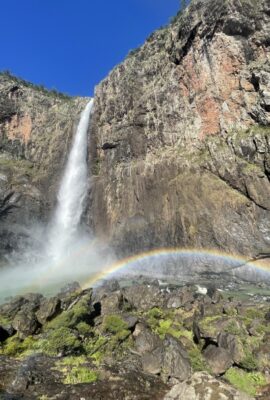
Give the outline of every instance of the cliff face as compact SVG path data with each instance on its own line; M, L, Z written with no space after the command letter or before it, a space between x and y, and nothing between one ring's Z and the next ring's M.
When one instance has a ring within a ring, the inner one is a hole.
M158 246L205 246L249 254L253 254L270 246L270 8L268 0L194 0L189 8L175 18L173 23L151 35L143 46L135 51L121 64L96 88L94 113L92 125L92 162L91 169L94 176L94 185L88 209L88 221L99 235L109 238L119 251L129 253Z
M50 92L22 81L6 74L0 74L0 81L0 257L19 247L21 238L27 238L27 229L33 222L47 218L55 201L58 181L61 175L71 139L76 126L79 114L86 101L85 99L71 99L54 92Z

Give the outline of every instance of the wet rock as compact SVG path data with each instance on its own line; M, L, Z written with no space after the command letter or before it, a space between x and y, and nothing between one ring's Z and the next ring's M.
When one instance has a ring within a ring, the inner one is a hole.
M176 385L165 395L164 400L204 400L208 399L225 400L255 400L254 398L246 394L242 393L228 385L223 382L219 381L207 373L203 372L198 372L193 375L190 379L184 382L180 383Z
M61 310L61 303L60 299L56 297L52 297L52 298L44 300L41 304L39 309L36 313L36 317L38 321L41 325L45 325L44 324L52 319L57 316L57 315Z
M33 335L37 331L40 326L40 325L37 320L35 313L22 310L18 312L13 320L12 324L13 328L17 331L20 338L24 338L30 335Z
M210 345L204 350L203 355L211 369L214 375L220 375L226 372L226 370L230 368L233 364L233 360L232 356L229 351L223 348L214 346L215 345Z

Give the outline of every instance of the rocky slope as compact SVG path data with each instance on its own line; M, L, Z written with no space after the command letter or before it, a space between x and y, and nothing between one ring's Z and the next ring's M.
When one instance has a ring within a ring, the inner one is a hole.
M19 241L28 236L27 228L35 222L47 219L55 202L58 182L62 172L69 148L70 142L77 124L79 114L87 100L76 98L72 99L53 91L48 91L41 87L35 86L2 72L0 76L0 258L19 246Z
M77 284L70 285L53 298L47 299L37 293L16 297L0 307L0 398L4 400L34 399L45 400L82 400L113 400L204 400L211 399L236 400L269 399L270 343L270 324L269 301L252 298L245 299L239 295L241 287L235 297L227 289L222 293L209 283L207 294L199 294L195 286L163 288L155 282L125 286L114 281L94 291L90 289L82 291Z
M121 253L129 253L160 246L214 247L250 255L270 247L270 69L270 9L268 0L194 0L186 10L178 15L170 25L153 33L142 47L132 52L123 63L116 67L96 89L95 98L95 109L92 126L92 172L96 177L88 209L88 223L93 226L98 235L108 238Z

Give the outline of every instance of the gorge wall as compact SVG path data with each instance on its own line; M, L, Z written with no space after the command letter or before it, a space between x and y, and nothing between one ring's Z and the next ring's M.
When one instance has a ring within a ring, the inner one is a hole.
M134 252L158 246L171 246L214 247L228 251L252 254L270 247L270 67L270 6L268 1L236 0L194 0L186 10L178 15L170 25L153 33L142 47L134 51L95 89L95 111L92 126L92 137L95 142L92 170L96 177L87 219L99 235L109 236L120 252Z
M130 53L124 62L118 66L96 87L94 113L91 126L89 167L93 176L93 186L89 196L85 218L96 234L112 243L119 253L127 254L160 246L208 247L251 255L270 248L270 8L268 0L194 0L188 8L177 16L171 24L153 33L142 47ZM34 219L47 219L56 197L56 190L79 114L88 99L71 99L30 86L2 73L0 80L0 254L17 246L18 233L27 234L23 229Z

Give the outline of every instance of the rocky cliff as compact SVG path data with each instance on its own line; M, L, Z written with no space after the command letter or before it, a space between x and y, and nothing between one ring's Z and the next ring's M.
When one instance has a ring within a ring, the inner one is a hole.
M90 169L93 176L93 184L87 207L86 220L98 236L107 239L121 254L130 253L161 246L181 246L218 248L226 251L252 255L270 247L270 38L270 6L268 0L193 0L186 10L178 14L168 26L153 33L142 47L131 52L124 62L115 68L106 79L97 86L90 138ZM47 219L56 198L56 190L79 114L86 100L66 98L3 74L0 78L0 250L3 254L18 246L18 238L25 234L25 227L35 219Z
M184 12L178 14L170 25L153 33L142 47L131 52L124 62L115 68L105 80L97 86L95 96L95 109L92 126L92 172L95 176L93 189L88 212L88 221L99 235L109 238L120 252L130 253L158 246L174 246L213 247L245 254L253 254L270 246L270 58L270 6L268 0L194 0Z
M27 228L35 222L47 219L56 198L57 185L63 169L73 132L76 127L79 114L87 100L77 98L73 99L60 94L54 91L49 91L16 78L7 73L1 73L0 78L0 257L7 254L20 246L20 241L28 236Z

